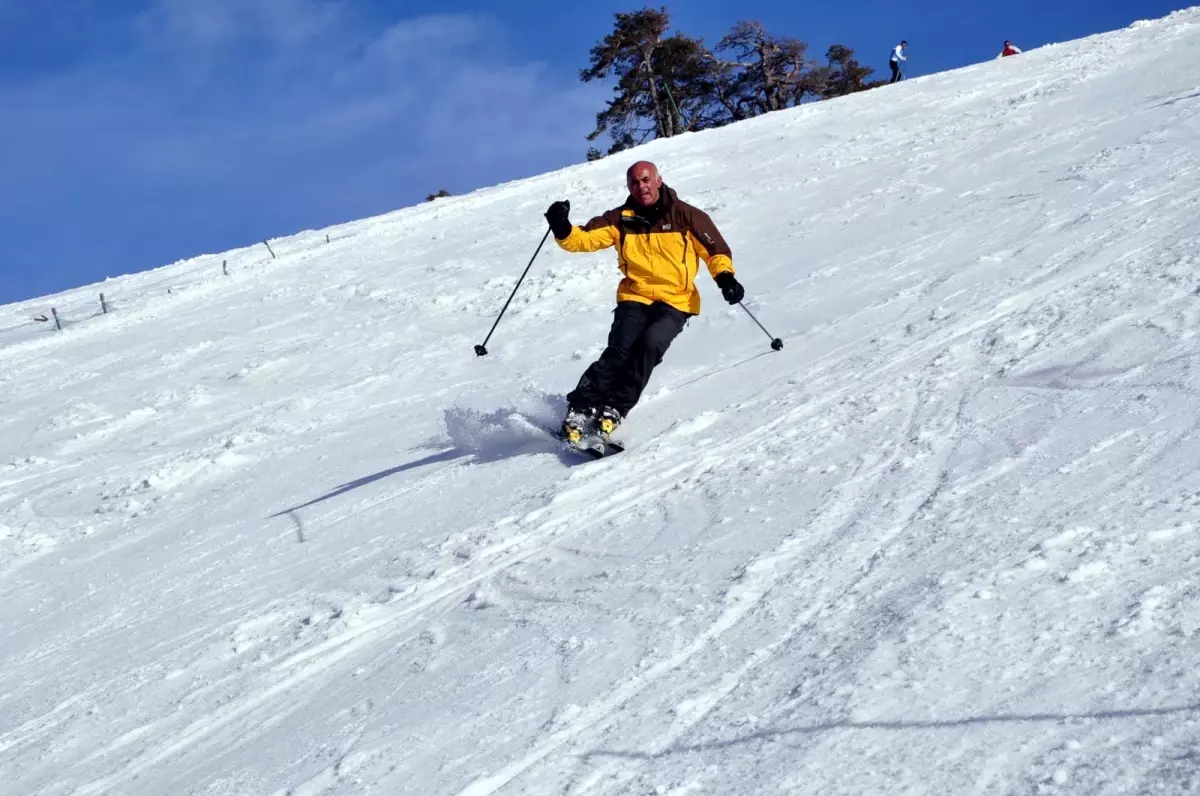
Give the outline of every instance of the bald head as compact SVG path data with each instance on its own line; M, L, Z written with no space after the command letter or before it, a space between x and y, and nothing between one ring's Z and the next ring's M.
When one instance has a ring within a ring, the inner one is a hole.
M638 161L627 169L627 184L631 196L636 202L644 207L650 207L659 201L662 181L657 168L654 164L648 161Z

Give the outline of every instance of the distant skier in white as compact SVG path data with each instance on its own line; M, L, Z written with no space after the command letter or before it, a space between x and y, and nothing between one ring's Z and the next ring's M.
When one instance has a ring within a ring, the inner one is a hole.
M907 41L905 40L895 47L892 52L889 61L892 73L890 83L895 83L902 79L901 64L907 60L903 53L907 46Z
M1002 58L1019 54L1023 51L1011 43L1011 41L1006 40L1001 52L996 58Z

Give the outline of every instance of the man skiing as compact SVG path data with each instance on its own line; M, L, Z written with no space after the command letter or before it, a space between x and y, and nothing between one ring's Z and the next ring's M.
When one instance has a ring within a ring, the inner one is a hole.
M892 51L889 61L892 73L890 83L895 83L902 79L901 64L907 60L904 51L907 46L907 41L902 41Z
M568 396L568 410L561 427L564 438L575 444L587 433L596 433L606 441L639 400L654 369L689 318L700 312L700 296L695 282L701 259L730 305L740 303L745 291L735 277L730 249L708 214L680 200L674 191L664 184L654 163L638 161L626 173L629 196L622 205L590 220L581 228L569 221L569 201L555 201L544 214L559 245L564 251L589 253L616 246L618 266L623 276L617 288L617 304L606 347L598 359L589 366Z
M1007 57L1022 53L1022 50L1014 45L1009 41L1006 40L1001 53L996 57L998 58Z

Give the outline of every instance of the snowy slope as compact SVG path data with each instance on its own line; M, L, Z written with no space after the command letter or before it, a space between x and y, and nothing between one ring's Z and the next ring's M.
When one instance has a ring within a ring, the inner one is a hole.
M527 422L549 421L605 336L617 277L611 253L572 257L549 245L481 358L473 354L544 231L545 205L569 196L577 223L623 199L623 156L318 232L231 252L0 310L0 794L597 794L1200 793L1200 226L1200 8L1114 33L644 147L682 197L709 210L731 243L752 310L787 346L780 352L704 278L705 311L680 337L624 431L632 448L615 459L577 465ZM70 325L60 334L27 320L54 305ZM116 311L93 318L101 288Z

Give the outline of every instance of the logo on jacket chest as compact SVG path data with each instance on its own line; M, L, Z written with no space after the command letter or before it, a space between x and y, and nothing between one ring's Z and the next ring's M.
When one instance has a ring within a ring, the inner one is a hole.
M666 223L662 225L663 232L664 231L672 231L672 226L670 223Z

